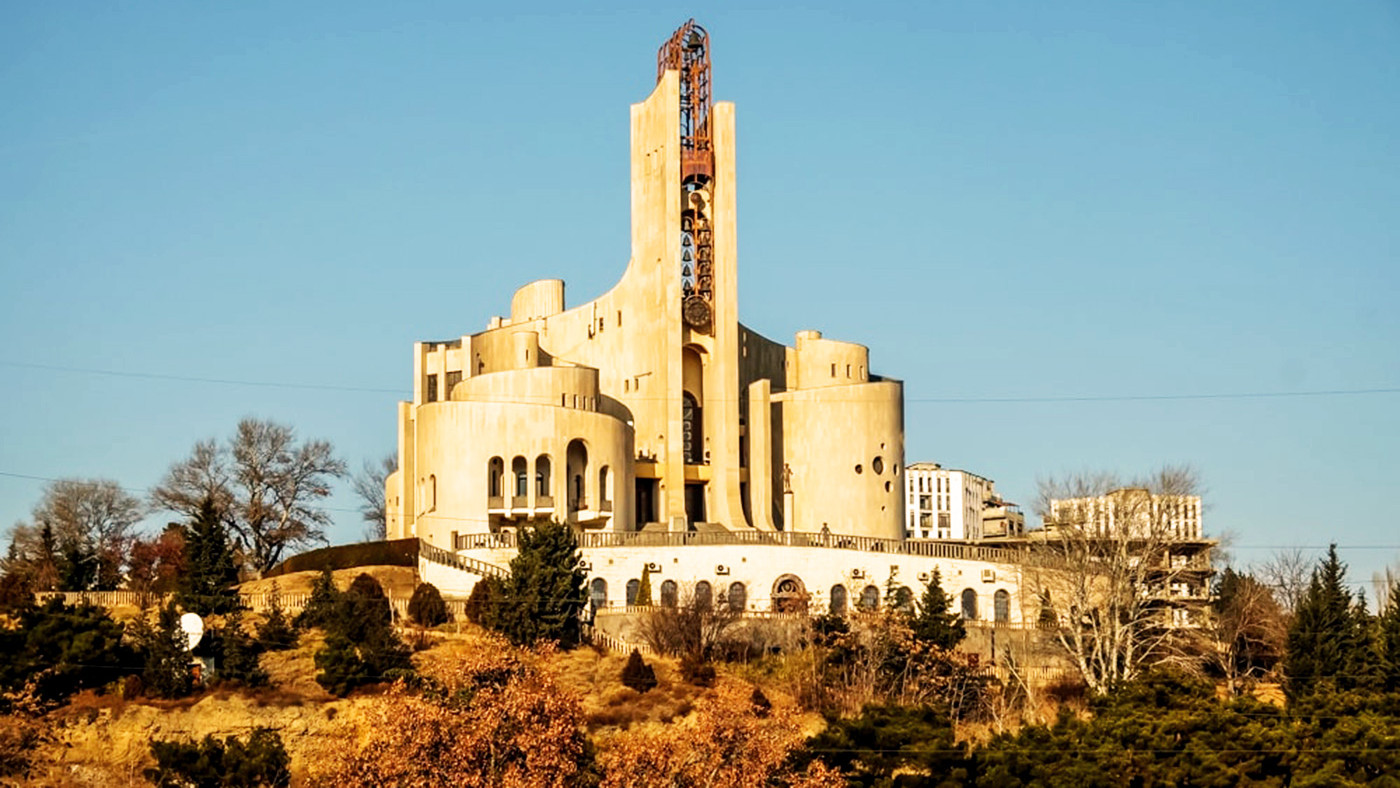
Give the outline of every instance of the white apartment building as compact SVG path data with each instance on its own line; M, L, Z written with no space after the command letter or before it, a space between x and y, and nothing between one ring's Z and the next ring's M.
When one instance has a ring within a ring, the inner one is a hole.
M992 536L1016 536L1024 532L1024 519L1017 507L1001 499L992 480L961 470L944 468L936 463L919 462L906 466L906 499L905 538L912 539L977 540Z

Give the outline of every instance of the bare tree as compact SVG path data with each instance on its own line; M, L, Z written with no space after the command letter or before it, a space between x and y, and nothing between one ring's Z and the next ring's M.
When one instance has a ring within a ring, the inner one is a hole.
M1308 589L1315 561L1313 557L1306 554L1298 547L1275 552L1272 557L1258 567L1256 573L1261 580L1272 589L1277 600L1287 615L1291 616Z
M1251 575L1237 573L1227 567L1221 578L1213 601L1214 613L1212 628L1215 641L1213 653L1214 661L1224 677L1231 694L1239 694L1246 684L1262 679L1278 662L1284 653L1287 629L1283 612L1269 587Z
M366 524L364 535L366 541L379 541L387 538L385 487L386 478L397 469L397 458L395 454L388 454L377 462L366 459L359 471L352 475L351 482L354 491L361 501L360 512Z
M639 624L639 633L656 652L703 662L711 660L715 648L742 618L742 611L731 608L726 598L702 592L698 593L693 586L686 590L678 604L656 606L644 615Z
M291 426L245 417L225 446L211 439L197 443L189 457L173 465L151 495L153 507L195 519L204 500L211 500L245 559L259 574L275 566L287 549L324 541L324 530L331 518L316 505L330 494L330 480L344 476L345 464L334 456L330 443L313 439L299 444Z
M1396 594L1396 589L1400 587L1400 559L1385 567L1380 571L1372 573L1373 592L1376 600L1376 611L1378 615L1384 612L1391 604L1400 604L1400 598Z
M1084 474L1040 481L1037 507L1045 528L1029 535L1032 550L1040 555L1034 580L1053 602L1058 623L1053 629L1059 642L1091 691L1099 695L1140 674L1146 667L1166 660L1194 666L1193 652L1199 649L1198 638L1191 636L1185 617L1200 613L1184 603L1192 599L1204 599L1209 569L1209 545L1192 525L1199 522L1199 478L1189 467L1166 467L1146 478L1125 484L1109 473Z
M131 544L134 539L133 529L143 515L142 503L113 481L101 479L60 479L48 484L39 503L32 509L32 523L17 523L12 534L16 567L23 567L44 585L62 584L68 590L114 589L121 583Z

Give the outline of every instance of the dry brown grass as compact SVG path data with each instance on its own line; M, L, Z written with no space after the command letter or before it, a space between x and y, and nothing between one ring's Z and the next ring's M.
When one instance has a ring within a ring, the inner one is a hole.
M365 573L376 579L388 595L395 597L409 597L418 584L416 568L400 566L367 566L337 570L332 573L338 590L346 590L358 574ZM245 594L270 592L274 583L281 594L297 594L310 593L314 582L321 572L305 571L269 578L247 581L238 587L240 592Z

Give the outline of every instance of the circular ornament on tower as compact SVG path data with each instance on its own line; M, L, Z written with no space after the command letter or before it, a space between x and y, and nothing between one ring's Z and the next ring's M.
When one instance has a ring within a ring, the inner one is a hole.
M683 305L683 318L688 325L698 329L708 329L711 322L711 309L709 304L702 296L692 295L685 299Z

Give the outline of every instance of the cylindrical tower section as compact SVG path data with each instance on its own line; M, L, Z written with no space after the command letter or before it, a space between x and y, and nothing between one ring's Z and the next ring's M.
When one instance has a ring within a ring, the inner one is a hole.
M513 334L514 351L511 365L511 369L526 369L539 366L539 337L537 332L531 331L519 331Z
M564 281L559 279L546 279L532 282L518 289L512 297L511 310L511 322L516 323L552 316L564 311Z
M785 530L842 534L897 539L903 537L903 407L902 382L886 380L874 383L793 391L773 397L781 401L786 483L782 507L785 517Z

